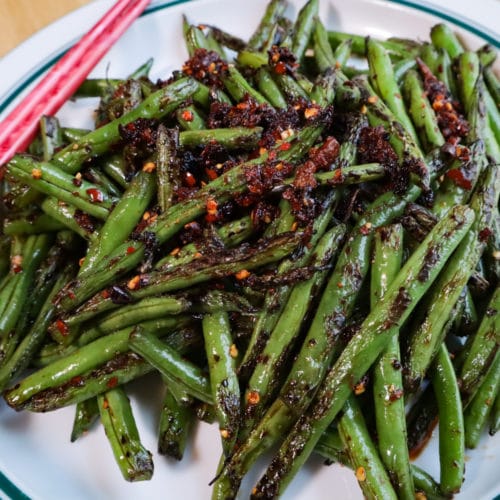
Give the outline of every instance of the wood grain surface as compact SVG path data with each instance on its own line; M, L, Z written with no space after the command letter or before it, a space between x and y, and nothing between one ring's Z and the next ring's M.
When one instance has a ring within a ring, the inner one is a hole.
M92 0L0 0L0 57L1 57L35 32L59 18L77 8L89 3Z

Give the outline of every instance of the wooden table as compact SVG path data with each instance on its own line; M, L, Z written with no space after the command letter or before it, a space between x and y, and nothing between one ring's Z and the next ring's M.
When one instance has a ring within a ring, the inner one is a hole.
M92 0L0 0L0 58L28 37L35 32L69 12L90 2Z

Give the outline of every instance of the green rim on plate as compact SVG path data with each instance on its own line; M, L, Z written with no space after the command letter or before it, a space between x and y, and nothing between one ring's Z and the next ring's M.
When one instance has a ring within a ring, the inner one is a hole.
M447 22L452 23L481 38L498 49L500 46L500 38L482 28L471 24L465 19L450 13L445 13L434 8L428 5L419 4L409 0L386 0L392 3L399 4L437 17ZM9 91L5 97L0 103L0 114L32 83L37 79L61 58L67 51L74 41L69 44L63 48L36 67L32 71L26 75ZM30 497L24 493L7 477L0 470L0 499L21 500L29 500ZM192 1L193 0L171 0L151 6L145 10L141 17L145 17L163 9ZM498 495L493 500L500 500L500 495Z
M29 500L30 497L24 493L12 482L0 471L0 499L21 500Z

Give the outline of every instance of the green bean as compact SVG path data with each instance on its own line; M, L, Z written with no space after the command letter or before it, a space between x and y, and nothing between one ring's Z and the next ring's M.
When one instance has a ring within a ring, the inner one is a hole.
M114 181L107 176L103 171L94 167L87 167L85 174L85 178L100 187L111 196L116 198L120 197L122 193L122 189L114 183Z
M166 342L181 353L197 342L198 336L189 330L174 331L171 324L164 326L161 321L127 328L98 339L77 349L72 346L64 350L63 355L56 354L56 359L22 380L14 387L5 391L4 396L9 405L17 410L24 409L37 412L50 411L85 400L150 372L154 369L139 356L129 351L129 335L135 329L145 328L159 336L167 335Z
M97 398L93 397L81 402L76 405L75 415L70 440L74 442L89 431L92 426L99 417L99 409L97 401Z
M61 316L48 329L53 339L59 343L69 345L80 332L79 328L82 323L92 318L98 313L104 313L110 310L107 314L101 315L95 326L86 329L85 334L87 336L99 332L99 336L133 325L139 322L162 318L166 321L168 317L174 324L176 320L173 316L177 316L191 308L191 302L183 298L171 297L166 297L155 297L147 298L130 305L126 305L117 309L111 306L112 301L104 302L110 306L93 307L93 303L86 309L77 311L73 316Z
M498 395L500 384L500 353L497 353L495 359L492 363L485 378L465 412L464 416L465 436L465 446L468 448L476 448L493 406L495 399Z
M343 465L350 466L349 460L345 451L343 443L337 428L329 427L323 434L317 444L314 451L318 454L327 459L328 463L333 462L337 462Z
M460 371L460 388L464 402L465 403L469 402L474 395L482 381L489 367L495 358L500 342L499 334L500 330L500 288L497 287L488 305L479 327L472 339L468 352Z
M234 127L230 128L212 129L182 131L179 135L179 143L181 147L190 148L198 146L205 146L212 143L216 143L229 150L236 149L252 149L256 147L260 139L262 128L260 127L247 128L243 127Z
M277 21L282 15L285 9L286 5L283 0L271 0L267 5L266 10L257 28L249 40L247 44L248 49L253 50L259 50L261 47L269 37Z
M478 56L482 67L485 68L492 65L495 61L497 57L496 49L490 44L486 43L476 50Z
M338 427L339 433L352 466L356 473L356 477L366 499L392 499L396 500L398 497L391 484L389 477L379 456L376 447L372 441L367 428L359 405L355 397L351 395L344 404L343 413L339 420Z
M153 93L133 110L81 138L78 142L71 144L54 155L53 162L66 172L74 175L81 167L84 162L96 156L101 155L109 150L109 146L119 140L119 126L127 124L139 118L155 118L159 119L175 110L179 106L199 88L198 83L191 79L183 78Z
M444 145L445 140L439 128L436 115L431 106L415 70L409 70L404 77L403 88L403 92L406 97L408 108L408 112L414 124L419 136L421 144L427 152L435 148L439 148Z
M413 139L412 135L397 121L391 111L375 93L364 79L358 78L355 83L363 93L368 94L366 107L366 111L370 125L374 127L381 125L389 132L389 141L398 156L399 160L402 165L409 161L413 162L413 168L414 172L412 175L417 184L422 185L427 191L428 187L430 174L424 157L419 147Z
M179 133L177 129L166 129L162 124L158 129L156 161L157 171L157 180L158 188L157 192L158 202L163 212L167 210L173 203L174 191L180 180L177 177L175 168L176 164L178 143L179 143Z
M214 88L210 88L202 83L198 82L198 89L193 93L192 98L195 103L201 106L204 110L208 111L210 107L211 102L214 101L225 103L231 105L233 104L231 99L222 89Z
M89 216L85 215L81 210L58 200L54 197L46 197L41 204L41 207L44 212L53 219L58 221L66 227L86 240L93 240L96 236L96 231L99 227L99 223Z
M305 318L315 294L320 289L327 276L327 271L318 271L309 279L295 285L286 296L288 298L263 350L259 355L256 365L247 385L244 400L244 413L245 417L243 431L249 432L272 400L284 373L284 366L293 350ZM310 253L307 265L313 268L323 269L327 265L334 260L345 235L345 227L341 225L334 228L324 234ZM240 433L239 440L248 436Z
M144 101L143 86L138 80L125 80L118 85L114 91L103 96L100 100L99 105L95 117L95 127L99 128L123 116L137 108Z
M304 99L308 102L310 100L308 92L303 88L295 78L289 75L285 74L272 74L275 80L282 93L286 96L287 100L293 102L299 100Z
M158 433L158 452L159 454L168 456L180 461L183 457L189 433L193 426L194 414L191 408L177 401L167 382L167 386L163 401L160 417Z
M313 32L314 48L314 57L319 71L322 72L334 66L336 61L334 53L328 40L328 35L324 26L320 20L316 18ZM340 43L338 47L345 47L347 43L350 49L351 42L349 41ZM344 65L339 61L340 66Z
M450 175L446 176L440 186L440 188L436 193L432 210L436 217L442 217L454 204L467 203L480 176L480 172L486 166L486 159L482 142L477 141L472 144L469 149L469 158L464 161L458 160L453 163L450 170L463 168L467 173L468 177L465 185L454 182Z
M23 313L23 309L28 300L28 293L34 281L36 271L42 260L46 255L49 249L51 239L48 235L28 236L25 248L22 255L22 261L21 268L15 277L13 285L11 289L11 293L7 300L0 302L0 307L5 309L1 311L0 324L0 338L3 338L10 333Z
M226 59L226 55L224 49L217 39L213 34L211 30L208 30L208 31L205 35L209 49L217 53L221 58L225 60Z
M88 129L77 128L67 127L62 127L61 130L64 142L66 143L71 142L75 142L79 140L84 136L88 134L91 131Z
M117 387L97 397L99 411L106 435L110 444L116 461L124 478L128 481L138 481L151 479L153 472L153 463L151 453L145 449L140 440L139 434L128 397L122 387Z
M156 175L143 170L138 173L132 180L120 199L116 204L105 222L99 230L97 235L90 244L84 261L79 272L79 278L93 268L95 264L111 253L116 247L124 242L129 236L151 202L155 193Z
M347 40L350 40L352 45L352 52L357 55L365 56L366 52L366 37L362 35L358 35L354 34L335 31L328 31L328 38L330 43L335 48L341 43ZM415 52L415 49L409 50L406 44L400 41L381 40L377 40L387 51L400 57L408 57L410 54Z
M441 48L447 51L451 59L453 59L458 56L463 52L463 48L458 39L449 26L442 23L432 26L430 35L433 45L438 48Z
M20 280L21 276L18 274L9 273L2 281L2 287L0 291L0 314L3 314L7 308L10 300L17 285Z
M194 105L190 105L180 108L176 112L176 117L178 122L180 126L183 130L201 130L207 128L205 120L203 117Z
M37 162L30 158L16 155L8 165L9 174L31 186L36 190L70 204L99 219L105 220L109 215L114 200L98 186L86 181L75 178L79 186L74 184L72 176L67 174L48 163Z
M327 185L342 186L374 181L381 179L385 176L386 172L384 166L378 163L366 163L368 164L352 165L326 172L322 172L315 174L315 178L320 185Z
M10 267L10 237L4 234L5 235L0 235L0 281L7 274Z
M412 463L411 469L415 485L415 489L419 492L423 492L428 500L441 500L445 498L441 491L439 486L433 478L429 474L419 467Z
M174 349L170 347L155 336L149 333L139 331L136 329L131 332L129 339L129 345L132 350L139 354L164 375L169 379L174 381L184 387L187 392L197 398L208 403L213 403L213 398L210 389L210 383L206 376L202 373L202 370L192 363L182 358L180 354Z
M484 78L493 101L498 109L500 106L500 81L491 67L488 67L483 69Z
M468 287L465 291L463 299L463 307L460 320L458 325L456 334L458 335L465 336L469 335L476 331L479 325L478 315L474 301L474 300Z
M40 130L43 147L43 160L48 161L51 159L56 149L62 145L62 133L60 128L58 119L51 116L42 116L40 120Z
M416 68L416 61L411 58L406 59L402 59L394 64L393 67L394 73L394 77L400 85L407 71L411 70Z
M55 307L52 301L56 294L68 281L74 274L74 266L70 263L61 272L51 291L44 302L42 307L33 324L15 350L4 363L0 366L0 390L4 388L27 367L45 339L47 326L50 324L55 314Z
M227 73L224 77L222 77L224 85L227 91L237 103L242 100L248 95L260 104L269 104L268 100L259 92L252 87L238 70L233 66L229 66Z
M436 225L428 236L408 260L378 305L377 309L369 314L359 330L349 342L327 375L321 386L311 407L297 422L257 487L257 492L264 492L268 494L277 494L282 491L312 451L321 434L339 412L351 393L353 381L357 381L363 376L404 322L425 292L430 286L449 257L469 229L474 219L474 212L467 207L458 206ZM429 268L426 257L428 251L439 246L439 258L426 275L426 279L421 281L417 277L422 270ZM443 238L444 234L454 234L447 239Z
M286 100L277 84L273 80L269 70L262 67L258 69L256 77L258 87L262 95L270 102L272 106L276 108L285 109L287 106Z
M72 377L76 377L110 360L117 354L122 353L128 350L128 338L134 327L129 327L97 340L73 352L61 359L45 367L22 380L15 388L7 392L7 399L9 403L15 406L23 404L38 393L51 387L67 383Z
M232 338L231 327L227 312L220 312L205 315L202 321L202 325L205 342L205 349L208 362L211 392L222 441L223 456L227 456L232 449L237 438L240 419L240 392L239 383L236 372L236 362L237 350Z
M438 63L437 70L435 74L445 85L449 91L452 96L456 98L458 96L457 85L455 77L455 71L453 67L452 61L448 53L444 49L439 49L437 63Z
M159 329L170 332L176 329L186 327L192 322L190 316L180 315L171 316L169 315L164 315L160 317L147 318L138 322L135 318L131 317L128 321L121 321L118 317L116 323L124 325L120 329L138 325L147 330L151 330L155 331ZM87 345L97 339L115 331L105 325L104 328L99 325L92 327L83 327L75 341L76 345L80 347ZM108 325L112 326L113 322L109 321Z
M414 490L410 467L406 435L406 426L404 402L402 387L401 360L399 344L399 340L396 335L390 341L374 368L373 375L374 379L373 384L375 417L380 455L381 459L387 470L392 483L400 498L414 499ZM383 296L400 269L403 255L403 234L401 225L393 225L379 229L375 235L375 245L372 269L371 290L371 310L376 309L378 302Z
M109 156L104 158L103 158L101 167L103 171L112 180L123 189L127 189L129 182L129 176L123 155L113 154Z
M495 401L493 405L492 413L491 426L490 424L489 434L493 436L500 428L500 394L497 394Z
M488 115L488 120L489 128L496 141L500 143L500 113L497 106L490 93L485 88L484 96L484 100Z
M419 318L408 343L408 356L405 374L405 386L411 390L416 390L436 353L446 333L443 328L451 311L478 262L485 248L486 242L481 240L479 235L482 228L491 226L494 207L497 206L500 188L498 184L498 170L490 168L485 173L469 205L474 209L476 216L473 226L461 243L441 274L430 294L425 301L425 318Z
M84 81L75 92L74 97L76 98L99 97L104 97L108 95L114 91L124 80L117 79L99 78L89 78Z
M56 280L62 259L66 258L65 239L60 236L49 250L47 256L41 263L39 268L37 269L35 278L31 287L31 294L29 302L24 306L24 312L17 322L14 330L8 335L0 340L0 366L6 363L9 363L12 356L19 343L23 338L38 315L43 305L51 291ZM4 299L4 304L8 307L8 301ZM73 246L69 243L68 247Z
M406 131L418 145L418 138L412 123L408 116L402 99L402 95L395 78L394 73L388 52L378 43L374 39L368 38L366 44L367 57L369 65L369 70L370 82L379 96L383 98L386 105L392 112L396 118L403 126Z
M219 228L215 229L216 233L215 237L220 239L225 246L229 248L241 243L246 240L253 234L254 230L250 216L246 216L238 220L229 222L225 225ZM180 248L176 247L166 256L155 263L155 269L167 270L177 266L187 264L195 259L203 251L203 247L194 243L190 243Z
M146 77L148 76L152 67L154 63L154 58L150 58L147 60L131 73L128 77L130 79L137 79L141 78Z
M237 60L240 65L254 69L258 69L268 65L269 57L263 52L255 52L244 49L237 54Z
M324 457L330 462L337 462L348 467L351 466L338 431L329 427L322 435L316 446L314 451ZM414 477L415 491L424 493L427 499L432 500L442 500L446 497L441 493L438 483L426 472L415 464L411 464L410 468L413 479ZM359 470L360 477L362 477L363 471Z
M337 67L337 66L344 67L347 63L351 55L352 47L352 40L345 40L337 45L333 53L334 66Z
M289 291L289 287L285 285L273 288L267 291L261 311L258 315L244 356L238 369L240 377L247 378L249 370L253 368L255 362L255 358L259 355L263 345L261 334L265 336L266 339L274 325L284 304L286 295ZM289 202L283 199L279 203L280 216L274 219L265 230L264 237L274 237L287 232L292 228L295 221ZM278 274L286 273L293 265L292 259L288 258L280 263L277 270ZM314 235L318 235L318 228L327 220L323 217L319 217L315 222ZM301 258L297 264L303 263ZM308 251L306 249L302 255Z
M461 488L464 476L465 464L464 424L462 404L460 397L460 393L456 378L455 371L444 342L440 347L436 357L432 373L432 383L438 405L439 423L440 488L444 495L456 494Z
M221 45L237 52L244 49L248 45L245 41L238 37L233 35L228 32L217 27L212 25L208 26L209 30L209 36L213 37L217 42Z
M31 235L59 231L64 229L64 225L50 216L51 215L43 214L20 214L13 218L6 218L3 225L4 234L9 235L18 234Z
M466 51L459 55L457 59L457 63L458 79L461 101L466 110L470 109L472 105L472 96L475 90L476 83L480 72L480 66L479 59L476 53L472 51Z

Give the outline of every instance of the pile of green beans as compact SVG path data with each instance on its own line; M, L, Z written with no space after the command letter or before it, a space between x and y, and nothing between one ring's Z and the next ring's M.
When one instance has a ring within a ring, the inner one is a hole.
M500 141L499 80L493 69L496 53L489 45L469 51L446 25L435 25L428 41L384 40L327 30L319 17L318 0L308 0L293 21L284 17L285 0L271 0L255 32L247 42L217 27L182 23L190 60L167 80L154 82L149 77L151 59L124 79L86 80L74 98L100 98L94 130L64 128L55 117L42 117L39 135L26 154L17 154L6 166L1 184L0 281L0 388L7 404L17 411L45 412L74 404L73 442L101 422L123 477L130 482L152 478L154 455L143 446L127 394L127 383L155 371L165 386L158 431L158 453L182 460L197 417L217 422L223 454L214 464L213 499L236 498L242 480L258 458L274 449L275 457L250 494L252 498L278 498L313 452L352 468L366 498L448 498L460 490L465 479L465 448L476 448L483 431L498 432L500 417L500 217ZM440 477L435 479L411 463L439 421Z

